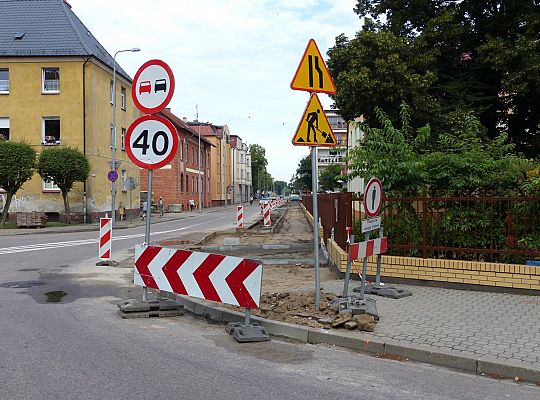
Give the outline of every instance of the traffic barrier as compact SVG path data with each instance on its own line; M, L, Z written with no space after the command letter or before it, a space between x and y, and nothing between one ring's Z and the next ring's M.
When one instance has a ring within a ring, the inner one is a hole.
M260 261L216 254L197 252L186 250L178 250L142 244L135 247L134 283L138 285L174 293L249 308L247 309L259 308L262 282L262 265Z
M352 244L349 246L349 250L350 260L352 261L376 255L385 253L387 250L387 237L379 238Z
M237 205L237 228L244 228L243 210L243 206L239 205L238 207Z
M100 218L99 244L98 256L101 261L107 261L111 259L111 253L112 231L112 218Z
M270 212L271 208L269 203L266 203L264 206L264 212L263 216L264 220L264 226L266 227L270 227L271 225L271 221Z

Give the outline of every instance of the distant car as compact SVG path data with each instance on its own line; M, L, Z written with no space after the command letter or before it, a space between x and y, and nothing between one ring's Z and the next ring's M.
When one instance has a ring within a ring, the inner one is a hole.
M302 200L300 195L299 195L294 194L290 196L290 200L293 201L300 201Z
M159 91L167 92L167 84L165 79L157 79L154 86L154 92L156 93Z
M148 81L141 81L141 82L139 86L139 94L146 93L150 94L151 92L151 82L147 80Z
M271 200L267 199L269 198L263 197L259 200L259 203L260 205L268 203Z

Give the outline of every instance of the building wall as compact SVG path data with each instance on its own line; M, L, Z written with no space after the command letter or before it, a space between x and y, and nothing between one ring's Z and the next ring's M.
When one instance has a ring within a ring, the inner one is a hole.
M84 151L84 132L86 128L86 152L91 165L90 177L87 182L87 213L103 213L111 209L111 184L107 179L111 154L110 132L112 121L112 107L110 99L110 83L112 79L112 72L93 59L89 60L84 67L85 84L83 89L83 66L85 60L80 57L51 57L47 58L0 58L0 68L9 68L10 90L9 95L0 95L0 117L10 117L10 139L17 141L24 140L34 147L39 154L46 146L42 145L42 117L60 117L61 146L69 146ZM64 210L61 192L43 190L43 182L36 173L17 193L10 208L10 212L25 211L58 212L62 214ZM139 169L130 162L121 147L121 127L127 128L138 114L131 100L130 83L118 76L117 87L117 159L121 160L122 164L118 171L125 169L127 175L139 179ZM42 67L60 68L60 92L56 94L42 94ZM76 183L69 195L71 211L76 215L83 213L83 183ZM120 179L117 183L117 208L120 201L128 208L129 192L123 192ZM120 92L123 85L126 89L126 111L120 109ZM138 206L139 200L138 191L132 191L133 203ZM85 108L87 119L83 118Z
M179 137L179 146L174 158L170 163L161 168L154 171L152 186L152 203L157 204L161 196L164 202L164 206L169 209L171 205L180 205L181 210L189 210L189 200L193 199L197 208L198 202L198 161L197 157L198 149L198 138L191 133L177 126L177 130ZM205 208L211 206L211 200L210 189L211 185L210 150L211 146L201 139L201 179L202 183L201 190L201 205ZM148 175L147 170L141 168L141 191L146 192L148 189L147 180Z
M82 150L83 142L83 124L82 67L83 61L78 57L71 58L0 58L0 68L9 68L10 93L0 95L0 117L8 117L10 121L10 141L24 141L30 144L38 154L47 146L42 146L42 117L60 117L61 145L74 147ZM40 176L36 173L33 178L24 184L16 194L10 208L10 212L25 211L35 211L62 212L64 208L61 193L57 192L44 191ZM59 68L60 74L60 94L42 94L42 67L50 67ZM69 195L71 209L75 212L82 211L82 183L76 183Z
M87 183L88 212L95 213L102 213L111 210L111 184L106 175L110 170L109 162L112 156L111 137L112 115L112 107L110 95L110 84L112 80L112 71L103 67L99 62L89 62L86 66L85 78L86 82L86 152L92 166L90 176ZM139 167L131 162L122 148L122 128L127 130L130 124L139 116L139 112L134 105L131 96L131 84L117 73L116 92L116 147L115 160L122 162L118 168L119 178L116 183L116 208L121 202L127 209L129 205L129 193L124 189L121 177L124 169L127 177L132 177L139 181L140 176ZM139 209L139 189L132 190L132 204L134 209ZM126 88L126 107L124 111L121 106L121 87Z

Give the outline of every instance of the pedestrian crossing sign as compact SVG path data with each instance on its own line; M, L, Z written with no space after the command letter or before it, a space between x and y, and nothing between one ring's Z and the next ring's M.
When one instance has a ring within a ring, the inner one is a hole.
M299 90L332 94L336 94L336 87L332 79L314 39L310 39L290 86L294 90Z
M337 141L329 123L320 101L316 93L313 93L311 96L292 141L293 145L308 146L333 147L337 145Z

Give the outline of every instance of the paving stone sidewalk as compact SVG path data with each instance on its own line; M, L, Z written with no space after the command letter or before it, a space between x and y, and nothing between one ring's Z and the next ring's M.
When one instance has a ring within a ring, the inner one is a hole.
M432 347L433 351L446 350L468 357L492 356L498 360L529 364L532 368L540 370L540 296L534 296L466 290L459 290L425 286L397 285L413 292L413 296L400 299L392 299L375 296L368 296L376 299L378 311L381 317L372 335L380 339L407 342L413 346L420 345ZM343 280L324 282L324 290L342 294ZM352 282L350 286L351 290L360 283Z

